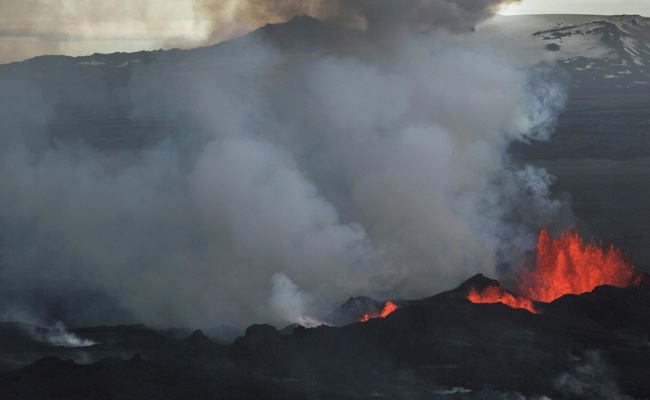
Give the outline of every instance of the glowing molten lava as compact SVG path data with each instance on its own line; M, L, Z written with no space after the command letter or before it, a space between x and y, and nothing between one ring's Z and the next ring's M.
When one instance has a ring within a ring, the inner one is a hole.
M634 282L634 267L626 261L625 255L619 250L611 246L605 249L592 242L585 245L575 230L569 229L559 237L555 239L551 238L546 230L542 229L539 236L537 246L537 256L534 268L523 273L519 280L518 291L521 295L537 301L550 302L566 294L580 294L592 291L597 286L606 284L621 287L632 286Z
M372 318L376 318L379 317L384 318L388 315L390 314L398 308L398 306L391 301L387 301L382 311L379 315L375 315L365 314L363 318L359 321L364 322L365 322Z
M514 308L521 308L526 309L533 313L538 313L530 299L522 297L517 297L506 291L503 287L497 286L489 286L480 292L473 288L470 291L467 298L474 303L502 303Z
M535 313L537 312L531 300L543 302L550 302L566 294L580 294L592 291L598 286L606 284L619 287L638 285L640 277L634 272L634 267L627 262L625 254L612 246L604 249L593 242L584 245L576 230L568 229L558 238L551 238L546 230L542 229L537 242L537 256L533 268L524 270L519 276L517 290L520 296L514 296L499 286L490 286L479 292L473 287L466 298L475 303L493 303L500 302L515 308L523 308Z
M386 316L390 314L398 308L393 302L389 301L387 301L384 308L381 313L380 316L381 318L385 318Z

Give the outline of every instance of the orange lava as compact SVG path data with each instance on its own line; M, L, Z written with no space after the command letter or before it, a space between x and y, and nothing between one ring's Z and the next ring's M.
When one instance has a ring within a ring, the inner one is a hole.
M597 286L606 284L621 287L633 286L634 282L634 267L627 262L625 254L612 246L604 249L592 242L585 245L576 230L568 229L558 238L551 238L546 230L542 229L539 236L537 246L537 256L534 269L523 272L519 280L518 291L521 295L537 301L550 302L566 294L580 294L592 291Z
M502 303L514 308L522 308L534 313L538 313L530 299L522 297L517 297L509 293L502 286L489 286L479 293L474 287L470 291L467 298L474 303Z
M517 291L519 295L512 295L501 286L491 286L479 292L473 287L466 298L475 303L493 303L500 302L515 308L523 308L537 314L532 300L542 302L550 302L566 294L580 294L592 291L598 286L606 284L619 287L639 285L639 278L623 252L611 246L607 248L592 242L585 244L579 236L576 230L568 229L559 238L551 238L546 230L542 228L537 243L537 255L534 267L523 271L518 278Z
M381 318L385 318L386 316L390 314L398 308L393 302L389 301L387 301L384 308L381 313L380 316Z
M387 301L382 311L379 315L375 315L365 314L363 318L361 318L360 322L365 322L372 318L376 318L379 317L384 318L388 315L395 311L398 307L396 304L391 301Z

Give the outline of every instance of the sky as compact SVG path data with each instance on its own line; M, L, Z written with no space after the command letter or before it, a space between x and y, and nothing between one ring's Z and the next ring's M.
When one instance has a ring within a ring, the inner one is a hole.
M94 53L129 52L178 47L185 48L214 43L244 34L255 27L225 18L215 25L203 17L197 4L206 3L199 0L106 0L99 2L88 0L1 0L0 5L0 63L8 63L46 54L61 54L74 56L89 55ZM616 14L638 14L650 16L650 0L524 0L516 5L509 5L500 11L505 14L570 13L611 15Z
M500 13L508 15L523 14L589 14L608 15L631 14L637 14L645 16L650 16L650 1L646 0L524 0L520 3L506 6Z

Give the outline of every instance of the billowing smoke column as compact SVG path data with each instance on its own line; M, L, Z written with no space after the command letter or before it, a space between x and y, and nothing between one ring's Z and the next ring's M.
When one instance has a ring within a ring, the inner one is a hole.
M60 83L64 97L53 96L37 83L3 79L0 148L0 295L5 301L47 310L77 324L120 322L127 318L152 324L209 327L220 324L243 326L257 321L314 323L347 296L363 294L384 298L415 298L443 290L480 271L493 276L496 264L516 264L535 244L536 233L543 220L548 227L566 217L564 205L548 196L552 178L542 168L512 166L505 151L512 140L546 139L564 102L563 89L540 68L526 68L496 44L479 42L469 28L501 3L497 1L340 1L332 2L271 2L239 3L232 12L258 13L249 18L286 17L306 11L323 18L328 24L305 18L286 27L311 46L303 51L267 41L264 35L253 35L216 49L213 57L188 54L180 65L170 55L132 69L128 84L120 91L101 81L92 86L80 86L70 74ZM129 111L130 121L144 125L165 121L165 126L137 147L124 143L106 149L83 138L95 132L67 132L64 139L52 136L52 123L64 124L65 109L96 117L98 110L112 109L116 100ZM317 29L334 31L346 50L323 45L307 35ZM338 23L351 15L359 24Z
M274 0L269 1L247 0L197 0L194 7L202 14L207 14L217 25L225 19L234 19L257 27L269 22L274 23L285 22L295 16L307 15L327 22L366 29L372 36L381 36L403 30L414 31L443 27L455 30L466 30L496 11L505 4L520 1L518 0L418 0L387 1L367 0Z

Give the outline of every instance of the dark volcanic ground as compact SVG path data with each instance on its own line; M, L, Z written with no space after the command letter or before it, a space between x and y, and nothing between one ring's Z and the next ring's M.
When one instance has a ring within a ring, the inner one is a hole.
M650 398L650 281L633 288L598 287L591 293L565 296L549 304L538 303L541 315L499 304L474 304L465 299L469 288L499 284L478 274L454 290L425 299L410 302L386 317L339 327L295 328L291 333L281 332L268 325L253 325L230 346L215 344L199 331L186 338L179 339L141 326L103 327L75 330L75 335L102 343L81 349L53 347L40 349L59 356L42 359L24 368L0 374L0 391L6 399L156 398L161 399L255 398L260 399L360 399L368 398L441 399L531 399L601 399ZM17 356L27 346L25 340L4 348L4 357ZM12 326L3 325L0 330L6 344L12 331Z

